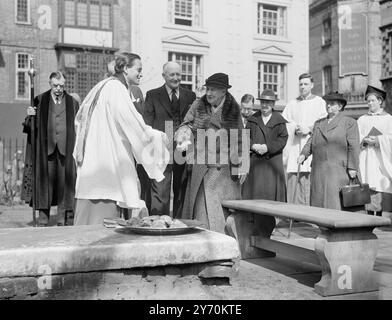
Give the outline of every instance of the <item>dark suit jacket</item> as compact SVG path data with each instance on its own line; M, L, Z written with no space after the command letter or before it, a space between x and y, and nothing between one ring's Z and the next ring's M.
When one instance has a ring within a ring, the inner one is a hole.
M171 109L171 101L167 92L165 85L164 86L148 91L146 97L144 109L144 117L146 124L151 126L153 128L165 132L165 121L173 121L173 115ZM180 87L179 102L180 100L180 118L181 122L182 122L192 103L195 101L196 97L195 93L187 89ZM174 128L174 132L175 130L178 128Z
M143 115L144 107L144 99L143 94L139 86L135 85L131 85L130 87L129 85L129 91L131 92L134 97L136 101L133 101L134 104L138 112L142 115Z

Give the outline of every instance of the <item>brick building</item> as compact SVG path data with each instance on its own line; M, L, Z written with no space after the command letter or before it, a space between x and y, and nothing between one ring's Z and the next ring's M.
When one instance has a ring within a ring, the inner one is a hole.
M382 33L382 78L381 80L383 84L384 88L387 92L386 108L388 112L392 113L392 0L380 0L381 12L381 25L380 29Z
M367 109L364 94L368 84L381 87L381 33L379 28L381 22L379 1L371 0L311 0L309 8L310 19L309 23L310 33L310 70L315 80L315 93L321 95L333 91L338 91L344 94L348 100L347 113L355 117L361 116Z
M24 119L26 106L30 104L30 79L27 73L30 67L30 58L33 57L37 74L34 80L35 86L35 95L49 89L48 80L51 71L62 70L67 77L66 88L67 92L76 92L83 98L88 91L94 85L103 77L106 67L106 63L119 48L123 50L130 50L130 22L131 6L129 0L80 0L8 0L0 2L0 137L7 138L9 137L23 139L21 123Z
M103 77L106 62L115 52L125 50L140 54L143 62L143 76L141 86L143 92L163 84L162 65L169 60L175 60L183 66L183 84L196 91L201 91L205 78L216 72L224 72L230 75L231 92L239 100L244 93L250 93L256 96L267 87L273 89L279 98L278 105L282 110L288 101L298 95L298 74L309 71L309 19L308 0L158 0L0 0L0 137L25 137L21 132L21 123L25 116L25 108L30 103L29 78L27 74L30 56L36 57L35 63L38 73L35 79L35 94L48 90L48 76L54 70L60 69L67 75L66 90L77 93L83 98L90 88Z

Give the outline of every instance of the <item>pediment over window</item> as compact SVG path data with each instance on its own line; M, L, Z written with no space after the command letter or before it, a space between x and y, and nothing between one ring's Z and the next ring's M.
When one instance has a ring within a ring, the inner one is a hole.
M288 52L281 48L275 45L267 45L269 46L265 46L254 49L253 52L255 54L265 54L276 55L280 56L291 57L293 56L292 53Z
M181 35L172 36L162 39L162 42L165 43L175 44L182 45L188 45L193 46L204 47L209 48L209 43L208 43L188 34L179 34Z

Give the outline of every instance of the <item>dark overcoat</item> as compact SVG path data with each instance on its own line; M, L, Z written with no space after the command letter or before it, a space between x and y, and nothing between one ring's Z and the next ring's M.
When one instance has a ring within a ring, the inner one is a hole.
M49 203L49 197L48 154L48 112L51 95L50 90L34 98L34 105L37 109L36 122L36 178L35 182L36 198L35 208L38 210L49 209L51 205L57 205L57 198L54 193L52 203ZM66 105L66 145L64 198L65 210L74 210L76 171L75 163L72 155L75 142L75 133L74 120L79 107L78 102L71 96L65 92L64 94ZM32 207L32 176L33 172L32 163L32 156L31 117L27 117L23 125L23 132L27 134L26 154L22 190L22 199Z
M270 119L265 125L259 111L248 120L246 128L250 130L250 146L257 144L267 144L268 152L261 156L252 151L251 153L249 174L242 188L242 199L261 199L286 202L286 186L282 152L287 142L288 134L286 127L287 121L277 112L273 112Z
M304 147L301 153L307 157L312 154L313 155L311 167L311 181L310 204L312 206L341 210L340 189L341 187L349 184L348 169L358 171L360 143L359 142L359 133L357 123L353 118L344 116L340 113L328 123L328 119L324 118L317 121L314 126L313 133Z

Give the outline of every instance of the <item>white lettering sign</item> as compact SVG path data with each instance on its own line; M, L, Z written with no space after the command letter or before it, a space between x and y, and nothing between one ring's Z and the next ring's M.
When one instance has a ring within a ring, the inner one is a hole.
M46 5L41 5L38 9L38 14L40 15L37 22L38 28L41 30L51 30L52 28L52 11L50 7Z
M38 273L42 274L42 276L38 278L37 283L39 289L42 290L51 290L52 288L52 272L51 268L47 265L43 265L38 268Z
M352 288L352 272L351 267L350 267L346 265L343 265L338 268L338 274L342 274L343 275L339 277L338 282L338 288L342 290L349 289L347 290L351 290Z
M338 21L338 25L340 30L351 30L352 28L352 10L350 6L348 5L342 5L338 7L338 14L339 18Z

